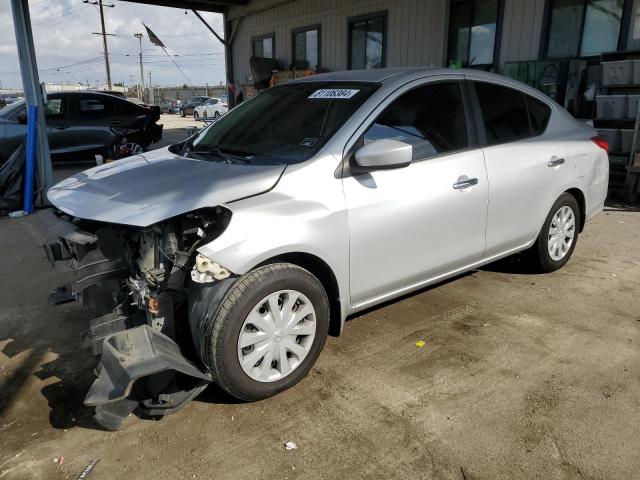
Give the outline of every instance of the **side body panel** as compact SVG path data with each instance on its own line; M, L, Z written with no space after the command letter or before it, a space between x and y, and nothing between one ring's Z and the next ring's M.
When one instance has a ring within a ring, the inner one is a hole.
M415 162L406 168L345 177L344 184L349 213L350 245L350 287L352 303L358 304L428 278L440 275L480 259L484 251L488 185L482 150L478 149ZM452 187L460 179L478 178L478 184L466 190L457 190Z

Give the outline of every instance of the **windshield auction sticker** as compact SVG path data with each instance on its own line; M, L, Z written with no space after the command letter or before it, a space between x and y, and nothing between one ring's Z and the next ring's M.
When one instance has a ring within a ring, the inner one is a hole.
M316 91L307 98L311 99L349 99L356 95L360 91L357 89L321 89Z

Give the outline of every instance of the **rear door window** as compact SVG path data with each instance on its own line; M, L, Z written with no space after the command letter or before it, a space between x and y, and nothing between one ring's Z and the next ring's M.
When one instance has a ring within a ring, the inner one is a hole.
M464 104L458 81L427 84L402 95L389 106L376 120L363 136L365 144L381 139L392 139L413 145L413 159L418 160L467 148L469 144Z
M112 115L114 112L113 103L107 99L97 98L80 98L78 102L78 112L80 118L101 118Z
M531 129L525 96L522 92L509 88L493 84L481 82L474 82L484 124L487 144L491 145L508 142L527 137L531 135Z
M526 95L527 105L531 121L532 133L534 136L541 135L546 130L551 114L551 108L545 103L530 96Z
M484 82L474 82L483 120L487 144L492 145L540 135L544 133L548 125L552 111L551 107L546 103L520 91L511 88Z

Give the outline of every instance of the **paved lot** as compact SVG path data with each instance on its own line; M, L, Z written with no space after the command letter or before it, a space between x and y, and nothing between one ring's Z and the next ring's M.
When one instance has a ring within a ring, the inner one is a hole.
M81 400L92 380L93 357L78 345L92 313L76 305L50 307L45 303L48 292L66 279L49 266L24 220L0 220L0 249L3 253L0 302L0 479L75 479L91 458L101 459L89 479L101 480L114 478L299 479L401 478L406 479L637 479L640 475L640 349L640 209L611 206L584 231L569 266L553 275L530 275L516 262L503 262L365 313L349 321L342 337L329 339L316 367L297 387L274 398L252 404L237 403L213 386L178 414L156 421L131 418L122 432L99 431ZM298 450L285 451L285 441L297 442ZM427 343L422 349L414 345L419 339ZM64 455L62 466L51 460Z

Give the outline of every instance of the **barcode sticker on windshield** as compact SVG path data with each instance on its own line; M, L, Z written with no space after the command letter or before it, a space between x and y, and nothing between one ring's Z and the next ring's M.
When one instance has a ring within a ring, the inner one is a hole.
M356 95L360 91L357 89L321 89L316 91L307 98L312 99L349 99Z

